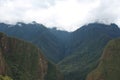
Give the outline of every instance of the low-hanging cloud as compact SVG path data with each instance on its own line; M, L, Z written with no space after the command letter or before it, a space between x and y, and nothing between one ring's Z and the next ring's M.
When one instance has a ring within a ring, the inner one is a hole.
M91 13L93 12L93 15L91 14L94 19L100 22L109 24L110 23L115 23L119 24L120 14L119 16L120 12L120 3L119 5L120 0L101 0L99 5L100 6L95 9L93 9L93 11Z
M39 23L41 23L49 27L61 27L66 30L71 31L73 31L83 25L86 24L93 22L97 22L96 21L108 24L112 23L116 23L116 24L120 25L120 4L119 6L120 1L118 0L0 0L0 22L15 23L19 21L25 22L29 23L28 22L36 21Z

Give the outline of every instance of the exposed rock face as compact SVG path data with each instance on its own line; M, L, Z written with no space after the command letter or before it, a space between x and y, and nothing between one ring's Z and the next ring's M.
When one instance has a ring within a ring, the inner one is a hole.
M4 59L3 56L3 44L4 46L3 39L3 35L5 34L1 33L0 34L0 74L3 74L4 75L6 71L5 67L6 69L6 64Z
M12 80L52 80L50 79L54 80L64 80L59 78L61 74L60 73L56 73L57 71L56 67L47 60L45 58L42 54L40 50L30 43L13 38L7 37L5 34L1 33L0 34L0 75L7 75L14 79ZM51 69L52 67L52 71L48 73L49 69ZM49 67L49 64L53 66L51 67ZM49 79L48 79L47 75L48 76L51 75L49 78Z
M0 74L5 74L5 62L2 56L2 53L0 48Z
M100 62L97 68L88 75L86 80L120 80L120 39L114 39L116 40L111 40L106 47L102 56L100 59Z

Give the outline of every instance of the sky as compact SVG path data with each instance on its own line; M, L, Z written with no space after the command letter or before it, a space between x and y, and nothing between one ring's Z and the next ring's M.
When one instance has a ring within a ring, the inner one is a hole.
M0 22L11 23L9 24L14 24L17 22L24 22L29 23L33 21L35 21L38 23L44 24L45 26L50 27L56 27L59 29L61 29L69 31L73 31L77 29L83 25L94 22L98 22L108 24L112 23L116 23L119 27L120 25L120 0L0 0Z

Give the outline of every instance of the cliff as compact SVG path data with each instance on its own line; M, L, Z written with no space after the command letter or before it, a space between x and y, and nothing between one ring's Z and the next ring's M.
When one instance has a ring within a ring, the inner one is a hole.
M30 43L28 43L24 41L9 37L8 38L5 34L1 33L0 34L0 75L7 76L11 77L13 80L63 80L61 74L57 69L55 65L50 62L45 58L41 52L41 50L35 46Z

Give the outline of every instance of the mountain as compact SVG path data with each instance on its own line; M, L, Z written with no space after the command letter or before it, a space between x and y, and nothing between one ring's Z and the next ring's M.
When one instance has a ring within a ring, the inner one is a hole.
M67 56L67 54L69 50L69 46L71 43L71 34L73 33L70 32L58 30L55 28L51 28L49 29L51 33L52 33L56 36L59 41L61 45L61 51L60 49L61 54L59 55L63 55L61 60L60 61Z
M69 47L70 52L66 54L69 55L63 59L63 60L58 63L58 66L59 64L61 70L65 75L66 80L85 80L86 77L89 72L94 69L97 65L99 60L98 60L102 54L103 50L105 46L110 40L115 38L120 37L120 30L117 25L114 24L108 25L97 23L92 23L87 25L86 25L75 31L71 34L71 43Z
M19 38L32 43L39 47L42 51L46 58L50 60L58 66L59 66L60 70L64 73L66 80L85 80L86 77L89 72L90 72L97 67L96 66L99 64L99 59L101 56L104 48L107 43L112 39L120 37L120 30L116 24L112 24L108 25L100 23L92 23L83 26L77 30L73 32L70 32L58 30L54 28L50 29L45 27L44 25L36 23L29 23L27 24L20 22L15 25L11 25L3 23L0 23L0 31L5 32L7 35Z
M58 70L56 66L46 59L41 52L41 50L30 43L20 40L19 40L15 38L7 37L5 34L1 33L0 34L0 79L3 80L5 80L2 78L8 78L7 80L11 80L10 78L12 78L14 80L63 80L63 78L61 74Z
M24 24L26 23L18 22L17 24L13 25L6 24L4 23L0 23L0 31L5 33L10 36L25 40L26 41L28 41L34 44L40 48L48 59L55 63L59 62L63 57L62 52L63 54L63 44L62 40L59 40L57 36L56 36L47 28L43 25L41 24L35 23L37 22L32 23Z
M91 72L88 76L86 80L120 80L120 39L114 39L116 40L111 40L107 45L104 50L103 54L100 59L100 62L96 69Z

